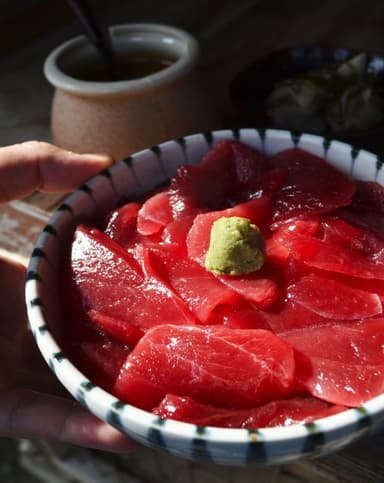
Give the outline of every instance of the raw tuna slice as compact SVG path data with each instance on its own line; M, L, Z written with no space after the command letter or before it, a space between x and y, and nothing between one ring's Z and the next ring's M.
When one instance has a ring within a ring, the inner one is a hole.
M176 199L186 199L191 200L193 204L196 208L212 209L222 209L227 207L233 191L236 178L235 167L233 163L233 155L230 142L225 141L217 144L214 149L210 150L200 163L199 165L195 166L186 165L179 168L176 176L171 182L171 189Z
M140 234L145 235L151 235L157 233L173 220L172 210L170 202L170 195L167 191L163 191L152 196L144 202L138 213L137 222L137 229Z
M158 416L190 423L201 426L207 426L251 429L308 423L318 419L338 413L347 408L340 406L335 406L315 398L307 397L299 397L271 402L257 408L237 410L219 408L199 403L188 397L180 397L172 394L168 394L152 412Z
M356 208L372 211L372 212L384 214L384 187L377 182L361 181L356 181L356 191L353 197L351 207Z
M186 241L188 233L192 225L196 215L194 214L192 215L187 215L183 217L174 220L165 227L162 236L162 241L168 244L176 245L183 248L186 254L187 247L186 246Z
M366 292L375 293L380 299L383 306L384 303L384 280L368 279L362 279L341 275L335 275L335 279L339 279L341 281L346 283L350 286L355 287Z
M367 400L381 394L384 390L384 317L360 322L352 322L348 324L329 325L320 327L294 331L282 335L295 349L297 366L296 375L299 385L314 396L331 403L353 407L361 404Z
M226 217L237 216L247 218L253 223L260 227L266 220L270 213L270 201L268 197L263 197L236 205L235 207L223 210L209 212L197 215L189 232L187 238L188 256L204 267L206 254L208 250L210 242L210 236L212 225L216 220L222 217Z
M261 196L266 187L270 191L277 189L278 176L265 176L267 166L265 157L259 152L244 144L234 141L222 140L211 150L207 154L198 166L185 166L181 167L171 185L172 191L192 200L197 207L215 210L222 209L255 196Z
M345 209L339 212L339 216L346 221L361 228L369 230L382 240L384 240L384 213L379 213L368 210L355 208L353 209Z
M284 246L288 242L297 237L304 237L302 236L310 237L314 236L318 229L320 224L319 218L310 218L303 220L296 220L292 222L289 222L281 226L273 233L272 237L276 243L279 243Z
M267 258L270 264L285 270L286 265L289 260L291 251L286 245L291 243L296 237L307 237L311 238L316 232L321 221L317 218L311 218L304 220L296 220L292 222L284 224L278 228L275 232L272 233L272 236L266 239L266 250Z
M322 277L315 274L311 274L303 277L296 283L288 287L287 295L289 299L323 317L335 320L358 320L373 317L382 313L382 305L378 295L351 287L341 282L327 278Z
M272 219L271 228L275 229L283 223L295 219L327 213L349 204L355 191L355 184L352 179L334 168L321 158L297 148L292 148L278 154L270 159L270 165L274 168L286 170L286 180L284 186L273 196L274 212Z
M135 202L130 202L115 210L110 214L105 230L104 230L107 235L117 243L123 246L129 242L135 231L137 215L140 208L140 204Z
M278 191L284 186L286 179L286 170L278 168L270 169L265 172L263 176L261 193L266 196L269 196ZM248 195L250 199L255 198L256 193Z
M340 220L328 219L322 223L323 239L304 236L300 236L284 241L284 245L293 257L309 267L366 279L373 279L384 280L384 242L374 235L350 225Z
M303 238L294 240L290 245L290 249L293 256L298 260L310 267L326 271L339 273L362 278L384 280L384 266L383 262L377 263L364 257L362 254L352 250L347 250L317 239L308 240Z
M78 340L72 342L67 352L74 364L79 367L86 376L96 384L109 391L111 390L129 352L129 347L120 344L108 337L100 334L99 336L88 339Z
M99 311L93 309L86 312L91 322L123 344L127 344L129 347L133 348L144 334L142 330L132 325L126 321L111 317Z
M211 325L223 325L228 328L237 329L263 329L270 330L270 327L265 318L262 311L257 309L254 305L244 300L240 300L235 304L231 306L220 307L212 313L207 323Z
M238 203L254 197L258 197L266 192L270 193L280 188L284 180L275 171L274 173L267 171L267 160L260 152L242 143L234 141L229 141L232 149L233 157L233 162L235 166L236 177L233 181L237 184L233 197Z
M203 323L207 322L212 312L217 306L226 305L231 305L237 301L240 297L235 291L230 288L225 286L212 274L193 261L185 257L183 253L167 246L161 247L156 248L151 248L148 252L150 262L159 279L163 280L184 302L190 311L196 316L199 321Z
M275 312L271 311L263 312L264 317L269 327L278 335L287 332L298 329L304 329L308 327L316 327L329 324L334 322L302 306L290 300L288 300L280 310Z
M362 228L367 229L383 240L384 238L384 187L376 182L372 182L356 181L356 192L353 198L351 205L339 211L339 216L350 223Z
M167 393L191 397L200 402L226 408L251 408L268 401L284 397L290 393L294 377L295 367L293 352L290 345L269 331L263 330L239 330L216 326L208 327L162 325L149 330L139 342L124 364L114 387L114 393L120 398L140 408L150 410L157 406Z
M199 206L198 202L174 189L169 189L170 199L170 204L172 212L172 217L174 221L181 221L185 218L193 216L193 217L202 212L206 211L207 209Z
M384 242L373 234L366 230L363 230L337 218L333 217L325 218L321 221L322 236L319 235L320 238L327 242L333 243L349 249L359 251L362 253L366 253L368 256L374 253L376 254L382 250L384 246Z
M218 280L238 294L246 300L252 302L257 306L265 309L271 306L276 300L278 296L278 286L276 282L270 278L266 278L258 272L250 274L244 275L240 277L222 276L217 276Z
M144 331L150 327L166 322L176 324L194 323L193 318L187 308L181 303L179 298L174 297L172 291L159 280L144 275L137 261L126 251L102 233L94 229L90 230L84 227L79 227L76 232L72 247L71 265L74 282L85 311L95 310L115 319L126 321Z

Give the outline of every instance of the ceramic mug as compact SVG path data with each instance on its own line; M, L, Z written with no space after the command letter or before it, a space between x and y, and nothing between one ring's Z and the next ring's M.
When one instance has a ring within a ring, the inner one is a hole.
M70 40L55 49L47 58L44 65L44 72L47 79L55 88L51 113L51 127L53 142L61 147L78 152L107 152L117 159L166 140L180 137L190 133L206 131L219 126L220 121L197 77L196 67L199 57L199 45L195 38L185 31L165 25L141 23L115 26L110 28L112 43L117 59L128 56L149 54L156 57L171 59L168 65L147 75L127 80L81 80L75 71L90 62L96 62L98 53L85 36L80 36Z

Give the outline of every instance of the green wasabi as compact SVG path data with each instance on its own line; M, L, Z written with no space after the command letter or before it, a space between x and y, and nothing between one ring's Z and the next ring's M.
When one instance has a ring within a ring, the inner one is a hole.
M265 243L262 235L258 227L251 223L249 219L241 217L234 216L220 218L213 223L211 230L210 243L205 262L206 269L218 275L238 275L250 273L259 270L263 265L265 258Z

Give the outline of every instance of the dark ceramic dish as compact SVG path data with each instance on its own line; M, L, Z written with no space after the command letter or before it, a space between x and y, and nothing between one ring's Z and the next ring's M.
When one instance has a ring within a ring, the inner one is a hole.
M275 127L267 115L265 107L266 100L272 91L276 82L288 78L317 69L335 66L346 61L361 52L355 49L307 45L276 51L253 63L246 67L233 78L230 87L230 97L235 110L236 121L242 125L255 126L260 128ZM384 134L384 124L375 127L362 130L346 131L336 133L332 132L324 133L326 137L331 137L346 141L358 146L379 151L382 146L380 142ZM367 72L377 74L377 83L384 85L384 56L376 53L367 53Z

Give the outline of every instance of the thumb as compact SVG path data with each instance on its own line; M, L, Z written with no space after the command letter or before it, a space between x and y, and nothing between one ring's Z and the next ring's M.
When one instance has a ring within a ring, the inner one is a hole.
M122 433L95 417L88 411L72 400L68 400L36 392L14 390L16 391L3 391L0 395L0 437L13 437L20 438L57 440L81 446L108 451L119 452L125 452L136 448L137 444Z
M32 141L0 148L0 202L8 201L26 196L37 190L51 192L72 190L84 181L112 163L112 158L107 155L87 154L79 154L64 150L45 142Z

